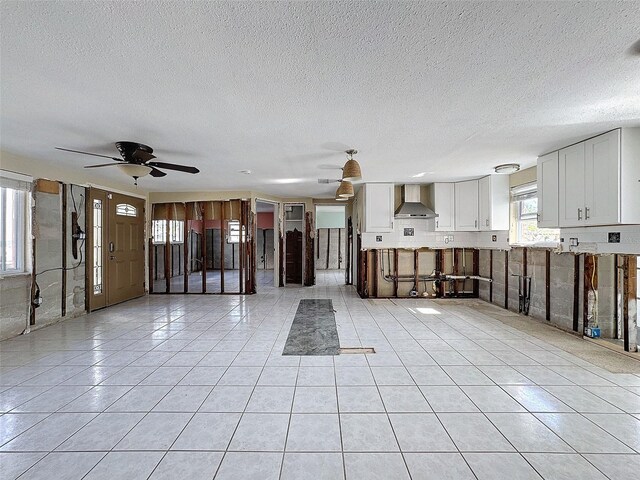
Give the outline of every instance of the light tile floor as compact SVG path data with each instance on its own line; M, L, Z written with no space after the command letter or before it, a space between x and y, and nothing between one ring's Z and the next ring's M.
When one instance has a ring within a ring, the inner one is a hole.
M317 288L270 288L254 296L149 296L0 343L0 477L28 479L257 479L439 479L616 479L637 477L640 472L640 374L613 374L473 309L468 301L434 302L427 300L360 300L351 287L340 286L341 274L319 272ZM300 298L332 298L342 346L374 346L377 354L328 357L300 357L280 355Z

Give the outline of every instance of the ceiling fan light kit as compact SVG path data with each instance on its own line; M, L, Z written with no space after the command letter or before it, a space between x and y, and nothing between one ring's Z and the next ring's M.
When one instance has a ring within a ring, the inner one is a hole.
M354 190L353 185L350 181L342 180L336 192L336 198L342 198L346 199L350 198L354 196Z
M132 177L137 178L143 177L147 175L152 171L151 167L145 165L125 163L121 163L117 165L121 171L127 175Z
M515 163L509 163L507 164L502 164L495 167L494 168L495 173L498 174L511 174L516 172L520 170L520 165Z
M349 157L343 168L342 180L350 182L360 180L362 177L361 168L359 164L353 157L354 154L357 154L357 150L351 149L345 152Z

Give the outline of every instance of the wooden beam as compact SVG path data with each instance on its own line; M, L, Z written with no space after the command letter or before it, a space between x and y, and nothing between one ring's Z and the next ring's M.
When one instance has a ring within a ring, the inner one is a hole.
M148 238L148 252L149 274L149 293L152 294L154 289L154 274L155 264L154 259L155 255L154 253L153 238ZM85 218L89 218L86 215Z
M225 266L226 228L226 219L225 206L223 201L221 208L220 233L220 289L220 293L225 293ZM213 235L212 237L212 245L213 243ZM206 277L206 269L205 271L205 279ZM205 253L205 259L206 257L206 251Z
M522 275L527 277L528 273L528 252L527 247L525 247L521 250L523 251L522 256Z
M504 279L505 285L504 283L505 288L504 295L504 308L508 310L508 301L509 299L508 295L509 289L509 251L505 249L504 272Z
M341 228L337 228L338 234L338 244L337 242L338 248L338 269L342 268L341 267L342 259L342 250Z
M398 298L398 268L399 252L397 248L394 251L394 297Z
M414 282L417 293L419 290L419 253L418 249L414 249Z
M330 254L331 234L331 229L327 228L327 242L326 261L326 268L328 271L330 264Z
M551 271L551 251L546 249L545 254L545 319L550 322L551 307L550 300L550 296L551 291L550 287L551 283L550 279Z
M493 250L489 250L490 259L489 260L490 267L489 270L489 277L492 281L490 282L489 283L489 303L493 303Z
M183 245L183 268L184 282L183 289L185 293L189 293L189 253L191 245L190 238L190 234L189 221L193 211L194 206L193 203L185 203L185 214L183 234L184 234Z
M67 184L63 183L61 184L62 190L61 207L62 213L61 225L62 233L62 248L61 255L62 259L61 262L62 266L61 273L61 317L65 317L66 315L67 276L67 235L68 231L67 226Z
M165 293L170 293L170 287L171 271L170 273L171 265L171 259L172 253L170 239L170 223L172 208L166 208L166 213L165 224L166 228L165 235L164 260L165 288Z
M457 255L458 257L458 253L455 248L452 248L452 263L453 267L452 272L454 276L458 275L459 269L458 260ZM453 283L453 292L454 296L458 296L458 280L454 280Z
M577 332L579 328L579 281L580 259L580 255L574 255L574 287L573 310L573 331Z
M371 293L374 298L378 298L378 274L379 266L378 268L379 258L379 254L377 249L371 250L372 256L372 268L373 272Z
M239 285L239 293L244 293L244 287L243 283L244 279L243 273L244 267L244 254L243 256L244 237L243 233L245 222L244 214L244 210L241 203L240 210L240 231L238 247L238 251L239 265L238 269Z
M473 275L479 275L479 249L473 249ZM473 280L473 296L478 299L479 296L479 280Z
M305 228L304 232L305 238L305 258L304 281L304 286L313 286L315 283L315 269L314 246L314 242L312 236L312 232L314 232L313 223L313 213L309 211L305 213Z

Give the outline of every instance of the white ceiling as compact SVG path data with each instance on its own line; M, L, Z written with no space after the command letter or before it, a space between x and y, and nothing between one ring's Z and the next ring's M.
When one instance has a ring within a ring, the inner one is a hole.
M134 140L153 146L160 161L194 164L203 172L196 176L175 172L162 179L141 178L140 188L157 191L250 189L287 196L330 196L337 185L318 185L316 178L338 177L340 172L325 167L344 163L341 144L358 148L365 181L424 182L465 178L490 173L493 166L510 161L533 166L537 155L576 139L619 126L640 125L640 57L625 53L639 37L640 2L473 2L406 3L390 2L273 3L163 2L1 2L1 149L12 153L47 160L54 169L104 162L98 159L53 150L58 146L116 155L114 140ZM94 170L105 179L123 178L118 168ZM431 171L418 180L411 175ZM237 173L250 168L252 175Z

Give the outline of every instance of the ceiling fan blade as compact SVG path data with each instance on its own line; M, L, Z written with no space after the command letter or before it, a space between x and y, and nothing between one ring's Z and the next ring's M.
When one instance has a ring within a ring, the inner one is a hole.
M132 153L132 158L136 160L140 160L144 163L148 162L148 161L156 158L154 155L146 151L139 149Z
M168 163L160 162L149 162L145 164L148 166L157 167L172 170L195 174L199 173L199 169L195 167L180 165Z
M151 167L150 175L154 177L163 177L167 175L166 173L159 170L157 168Z
M115 166L120 165L117 163L109 163L105 164L100 164L94 165L84 166L84 168L93 168L111 166Z
M62 151L66 151L76 153L94 156L112 159L112 160L120 162L123 160L118 158L105 155L97 154L88 152L80 151L69 149L58 147L54 147L57 149Z

